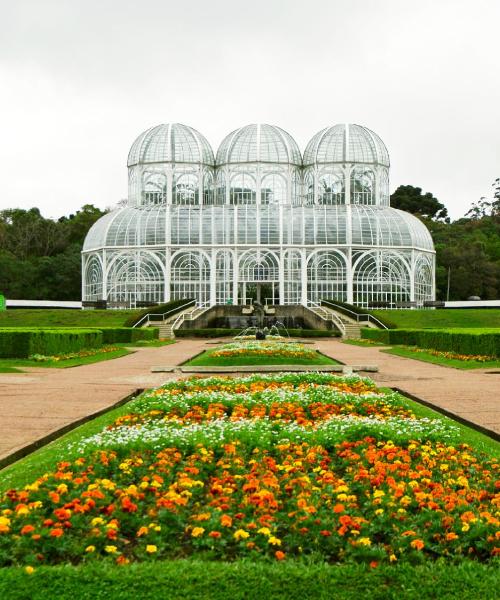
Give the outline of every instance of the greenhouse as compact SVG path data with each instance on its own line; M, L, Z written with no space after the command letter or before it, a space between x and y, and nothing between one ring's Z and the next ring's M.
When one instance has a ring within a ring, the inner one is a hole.
M147 129L133 142L128 157L128 201L95 222L85 240L82 255L82 291L84 302L106 301L110 306L141 306L194 297L199 305L248 304L257 300L264 304L314 304L328 298L365 307L421 306L426 301L434 299L435 256L432 239L425 225L414 215L389 207L389 156L383 141L365 126L341 124L325 128L312 137L303 154L292 137L278 126L251 124L230 133L222 142L215 156L207 139L193 128L179 124L164 124Z

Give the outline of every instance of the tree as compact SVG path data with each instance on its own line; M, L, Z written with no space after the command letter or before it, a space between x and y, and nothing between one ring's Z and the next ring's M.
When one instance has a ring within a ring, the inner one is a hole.
M435 198L430 192L422 194L422 188L409 185L404 185L398 187L394 193L390 196L390 203L392 207L423 217L437 221L449 222L448 213L446 207Z

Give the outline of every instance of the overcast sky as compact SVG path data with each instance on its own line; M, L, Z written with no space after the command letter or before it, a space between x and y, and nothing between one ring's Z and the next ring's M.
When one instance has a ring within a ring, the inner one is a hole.
M235 128L254 122L272 123L286 129L303 149L314 133L328 125L347 121L368 126L385 140L391 159L391 192L400 184L411 184L433 193L446 205L453 219L462 216L473 201L491 194L493 180L500 176L500 0L176 0L0 0L0 208L38 206L45 216L58 217L91 202L102 208L115 204L127 194L126 158L130 145L140 132L158 123L183 122L203 132L215 150L224 136Z

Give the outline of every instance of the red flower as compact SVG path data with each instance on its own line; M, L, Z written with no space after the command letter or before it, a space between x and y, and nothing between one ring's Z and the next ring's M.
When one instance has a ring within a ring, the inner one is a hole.
M50 536L53 537L60 537L64 534L63 529L59 528L55 528L50 531Z

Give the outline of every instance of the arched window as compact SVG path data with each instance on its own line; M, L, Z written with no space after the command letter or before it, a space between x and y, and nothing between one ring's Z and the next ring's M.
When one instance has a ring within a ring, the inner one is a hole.
M143 205L152 205L165 204L167 197L167 178L164 174L156 172L146 172L143 176Z
M313 205L315 200L314 195L314 179L313 175L310 171L306 173L304 180L304 184L305 204L308 205Z
M100 260L95 256L91 256L88 261L85 268L84 293L84 300L89 301L103 300L103 272Z
M414 282L415 300L418 306L422 307L425 301L433 299L433 269L432 260L429 256L421 255L417 257L414 269Z
M107 298L109 302L124 304L131 307L140 306L147 306L159 303L164 300L164 286L165 276L160 257L155 254L140 251L121 254L111 262L107 280L108 290Z
M185 205L195 205L199 203L198 177L194 174L186 174L176 175L174 178L172 204Z
M380 184L379 182L380 190L380 201L381 205L385 206L389 206L390 202L389 193L389 174L387 169L382 169L380 176Z
M213 205L215 202L215 197L214 180L213 175L210 171L206 171L204 176L203 187L203 204L208 205Z
M249 282L278 281L279 277L279 272L278 263L276 257L271 252L253 250L244 254L240 259L239 269L240 275L240 281Z
M345 204L345 200L344 177L342 172L335 172L331 173L325 173L319 176L318 185L318 204L331 205Z
M171 299L178 299L193 298L199 303L204 303L209 301L210 297L209 289L210 271L210 267L208 259L203 253L194 251L181 251L172 258L171 267Z
M354 167L351 172L351 203L369 205L375 204L375 178L372 170L361 167Z
M256 185L254 177L248 173L239 173L231 177L230 198L230 203L234 205L256 204Z
M314 302L319 302L324 299L328 299L346 301L347 284L346 273L346 260L344 256L336 252L328 251L320 251L315 253L309 258L307 268L308 290L308 300Z
M354 300L355 304L368 308L393 308L402 303L410 302L410 275L408 266L401 256L393 253L372 251L361 256L354 266L353 282Z
M261 204L267 205L270 204L285 204L287 200L287 185L285 179L280 174L269 174L262 178L261 187Z

